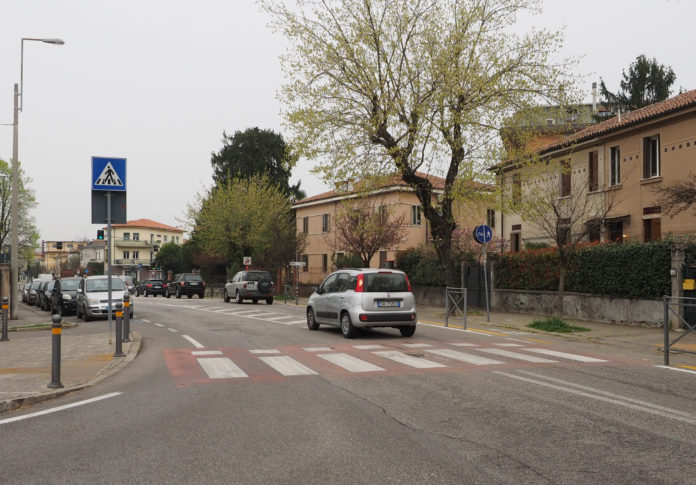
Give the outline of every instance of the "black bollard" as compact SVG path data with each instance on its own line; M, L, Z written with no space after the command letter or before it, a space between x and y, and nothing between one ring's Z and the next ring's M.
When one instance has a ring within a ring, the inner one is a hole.
M61 349L62 317L58 314L54 314L52 317L52 380L48 387L51 388L64 388L63 384L60 382L61 364Z
M123 303L116 303L116 321L115 325L116 329L116 335L115 350L114 357L126 357L122 350L122 329Z
M8 336L8 312L9 304L8 306L9 298L4 296L2 299L2 328L0 341L9 341Z
M123 298L124 311L123 320L123 337L122 342L131 342L130 336L130 295L126 292Z

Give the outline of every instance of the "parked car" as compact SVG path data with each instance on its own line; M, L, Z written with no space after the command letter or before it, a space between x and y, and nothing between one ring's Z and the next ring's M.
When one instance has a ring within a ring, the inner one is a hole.
M134 294L135 292L135 287L133 277L128 275L120 275L119 277L123 280L130 294Z
M27 303L28 301L28 295L31 284L32 283L26 283L23 285L22 292L22 303Z
M236 303L240 304L246 299L251 299L255 305L260 299L264 299L268 305L273 304L273 295L274 283L269 272L260 270L250 270L248 271L239 271L227 282L223 291L223 298L225 302L229 302L231 298L234 298Z
M176 298L181 298L182 295L186 295L189 299L196 293L200 298L204 298L205 288L205 282L199 273L182 273L175 276L172 282L169 282L166 289L166 297L168 298L172 295L176 295Z
M32 305L37 305L38 299L38 295L40 290L40 286L44 283L40 280L33 280L30 286L27 297L27 304L31 306Z
M143 282L136 286L136 296L140 296L142 295L146 297L150 295L156 296L160 295L164 296L166 292L166 286L162 279L151 279L149 280L144 280Z
M77 277L68 277L64 278L61 278L56 281L51 294L50 305L51 313L63 315L77 312L76 311L76 305L77 289L78 289L83 278Z
M101 275L97 276L90 276L82 279L77 290L76 305L76 314L78 318L83 318L85 322L89 321L96 317L103 316L108 316L108 276ZM112 304L123 303L123 297L127 290L124 282L120 277L111 276L112 294ZM133 319L134 311L133 301L131 300L129 316Z
M55 280L54 280L44 282L41 286L38 295L38 301L37 306L45 311L50 311L50 303L51 293L55 284Z
M310 330L318 330L320 323L340 327L344 337L353 338L356 334L356 329L360 327L391 327L398 328L404 337L410 337L415 333L417 320L415 302L407 275L403 272L398 270L370 269L343 269L334 272L327 276L310 297L307 304L307 325Z

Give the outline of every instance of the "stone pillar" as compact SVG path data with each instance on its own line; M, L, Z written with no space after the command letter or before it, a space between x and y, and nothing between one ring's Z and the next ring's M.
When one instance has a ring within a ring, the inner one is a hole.
M682 269L685 261L685 245L681 242L675 242L671 250L671 265L670 269L671 281L671 297L683 297L683 290L682 286L683 278L683 273ZM683 317L683 307L680 303L678 310L679 315ZM683 328L683 323L680 319L677 323L676 328Z

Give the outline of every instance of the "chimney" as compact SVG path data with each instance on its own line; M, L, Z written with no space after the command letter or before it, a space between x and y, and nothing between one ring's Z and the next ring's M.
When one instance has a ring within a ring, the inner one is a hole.
M592 113L596 113L597 111L597 83L593 81L592 86Z

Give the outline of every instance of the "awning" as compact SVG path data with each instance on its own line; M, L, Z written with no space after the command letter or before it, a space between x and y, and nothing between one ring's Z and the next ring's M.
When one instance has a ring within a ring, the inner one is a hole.
M609 223L613 223L620 222L630 223L630 214L624 214L626 215L613 216L609 216L604 218L604 222L605 224Z

